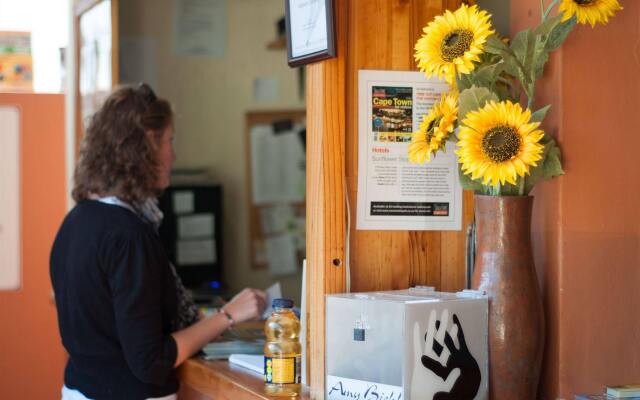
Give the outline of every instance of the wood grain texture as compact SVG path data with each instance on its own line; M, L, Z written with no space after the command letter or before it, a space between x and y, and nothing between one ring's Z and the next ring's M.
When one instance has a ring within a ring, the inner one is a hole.
M336 2L334 11L336 46L338 57L322 62L307 66L307 236L306 241L308 265L308 319L310 327L309 364L309 378L312 398L324 398L324 336L325 294L345 291L345 233L346 229L344 168L345 119L344 90L345 84L346 18L349 2Z
M197 358L190 358L178 369L178 375L182 385L189 387L180 391L181 398L192 400L203 400L207 399L224 400L252 400L259 399L264 400L277 399L277 397L267 395L264 390L264 382L262 377L243 368L229 364L227 360L207 361ZM302 394L295 398L303 400L310 398L306 387Z
M309 318L311 341L309 345L311 394L313 399L322 399L324 394L324 340L325 294L346 291L345 268L332 266L333 259L344 265L345 251L349 251L351 291L402 289L415 285L430 285L442 290L460 290L465 286L464 245L466 227L473 215L472 194L465 194L463 230L459 232L414 231L359 231L355 229L358 171L358 70L363 69L392 70L415 70L413 47L424 26L447 7L456 8L461 0L351 0L335 2L337 58L307 66L307 242ZM345 241L346 219L345 194L351 215L348 250Z

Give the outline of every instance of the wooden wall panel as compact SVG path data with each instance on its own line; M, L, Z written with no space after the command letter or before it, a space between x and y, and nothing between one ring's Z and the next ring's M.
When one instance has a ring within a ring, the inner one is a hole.
M358 145L358 70L363 69L394 70L415 70L413 47L425 24L447 7L456 8L461 0L341 0L334 2L337 58L307 66L307 253L308 271L307 278L310 332L310 381L312 398L322 399L324 391L324 339L325 295L347 290L345 269L347 200L351 216L349 248L351 291L402 289L415 285L428 285L447 290L461 290L465 285L464 246L466 226L472 218L471 194L466 193L462 232L394 231L357 231L355 218L357 201Z
M349 12L347 68L346 106L348 111L346 122L346 180L348 187L350 208L354 216L357 203L358 159L358 69L404 70L415 70L414 53L413 47L424 26L453 1L416 1L402 0L384 1L354 0L350 2L355 12ZM353 220L350 232L351 278L353 291L400 289L415 285L428 285L447 290L459 290L465 286L464 255L464 229L472 218L472 205L466 203L462 232L396 231L357 231Z
M308 317L310 328L308 353L309 357L308 378L312 398L322 399L324 395L324 338L325 294L344 292L346 287L345 280L345 244L346 222L344 169L345 117L345 100L344 91L345 85L346 21L348 2L336 2L334 12L336 35L336 49L339 56L323 62L312 64L307 67L307 208L306 244L307 252L307 293Z

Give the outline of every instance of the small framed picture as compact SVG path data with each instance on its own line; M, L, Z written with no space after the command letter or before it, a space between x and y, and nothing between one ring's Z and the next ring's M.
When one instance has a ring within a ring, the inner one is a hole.
M335 56L335 39L333 19L333 7L332 0L285 0L288 64L292 67L307 64Z

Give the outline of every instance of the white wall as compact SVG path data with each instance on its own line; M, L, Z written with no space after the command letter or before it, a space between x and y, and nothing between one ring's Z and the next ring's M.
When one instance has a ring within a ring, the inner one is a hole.
M130 0L120 2L120 40L143 44L145 55L154 59L155 63L148 63L137 69L147 74L146 80L155 85L158 95L170 99L176 111L176 167L207 167L224 188L225 228L225 273L227 282L236 290L244 286L264 287L273 280L265 270L254 270L249 267L250 247L246 201L245 114L247 110L304 108L304 103L298 97L297 72L286 65L286 50L266 50L267 43L276 38L275 25L278 18L284 14L284 2L280 0L227 0L227 26L226 57L218 59L211 58L176 56L172 50L174 0ZM256 77L276 78L279 83L279 99L271 102L258 102L253 99L253 82ZM300 274L282 280L284 294L298 299L300 290ZM121 53L121 63L126 63L126 55Z
M61 78L62 73L59 48L67 47L69 40L69 0L0 0L0 31L27 31L32 33L31 40L34 74L34 92L59 92L63 90Z

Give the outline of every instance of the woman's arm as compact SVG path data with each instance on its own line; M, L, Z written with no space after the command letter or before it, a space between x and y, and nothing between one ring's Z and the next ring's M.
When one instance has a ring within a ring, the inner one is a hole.
M264 292L254 289L247 288L234 297L231 301L224 306L224 311L230 315L233 321L230 320L221 312L202 319L189 327L172 334L177 346L177 355L174 367L179 365L202 348L209 342L219 335L234 323L257 319L261 316L262 312L265 308L266 296Z

